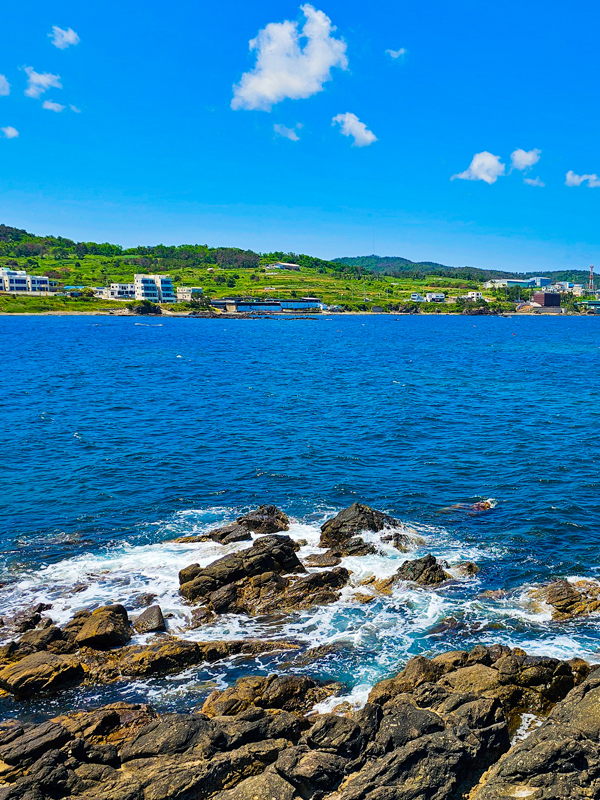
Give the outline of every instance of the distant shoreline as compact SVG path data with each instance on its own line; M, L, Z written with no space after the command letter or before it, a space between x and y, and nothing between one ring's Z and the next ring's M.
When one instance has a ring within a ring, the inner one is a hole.
M328 318L335 319L358 316L373 317L431 317L438 318L442 316L485 318L515 317L522 318L546 318L589 317L600 316L595 314L551 313L532 313L504 312L500 314L464 314L453 312L443 312L431 314L399 312L376 312L362 311L338 313L308 314L297 315L293 314L266 314L262 315L246 314L200 314L196 315L171 313L156 315L145 315L121 313L93 310L95 311L57 311L35 312L10 312L0 311L0 317L55 317L96 316L135 319L141 320L152 319L228 320L293 319L311 319Z

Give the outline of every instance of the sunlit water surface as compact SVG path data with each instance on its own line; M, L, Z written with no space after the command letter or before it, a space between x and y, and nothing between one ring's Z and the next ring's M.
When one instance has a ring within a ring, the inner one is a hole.
M530 652L600 660L599 616L559 623L551 620L549 609L532 602L527 591L554 578L599 577L600 320L596 318L529 319L395 316L253 320L136 319L101 317L0 317L2 461L0 615L9 615L37 601L52 603L50 616L62 625L78 609L120 602L133 614L138 596L146 591L156 594L173 633L197 640L258 637L298 642L302 648L336 644L311 664L286 651L199 667L166 679L69 690L59 696L22 703L0 700L0 716L36 716L121 698L148 701L162 709L196 709L210 690L245 674L289 670L344 681L346 698L360 704L376 681L400 669L411 655L496 642L521 646ZM207 531L262 503L276 503L292 518L290 536L305 541L300 557L316 552L321 522L357 499L393 514L425 542L406 555L385 544L378 555L343 560L353 574L338 603L286 618L254 619L228 615L201 629L188 630L190 610L178 595L178 571L192 562L207 563L245 545L174 544L174 537ZM390 576L403 561L429 552L444 560L457 579L433 591L403 584L365 605L355 597L363 578ZM497 501L495 509L478 515L447 507L487 498ZM455 567L468 559L482 569L476 578L464 578Z

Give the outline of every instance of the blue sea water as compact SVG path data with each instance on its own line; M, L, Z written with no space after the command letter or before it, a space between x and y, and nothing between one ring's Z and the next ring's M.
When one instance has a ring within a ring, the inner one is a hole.
M174 634L199 640L253 636L293 640L304 646L336 645L312 663L295 662L289 653L195 668L176 678L75 690L17 707L10 699L0 700L0 716L34 715L111 699L148 700L160 708L194 708L210 690L244 674L284 669L344 680L348 699L360 703L374 682L399 670L411 655L495 642L519 645L532 652L600 660L600 616L565 622L551 621L548 609L531 599L529 591L555 578L600 578L600 326L597 318L491 318L381 315L245 320L153 319L102 317L0 317L2 462L0 614L8 616L36 601L52 602L50 616L62 624L79 608L121 601L132 611L141 592L156 593ZM300 554L315 552L321 522L356 500L397 515L423 541L408 555L387 546L381 555L345 560L353 581L337 603L283 620L225 617L202 629L188 630L189 610L178 597L177 570L197 560L204 564L243 545L175 544L173 538L206 530L262 503L276 503L292 518L291 536L308 541ZM355 598L363 578L390 576L403 561L430 551L452 568L469 559L482 569L475 578L461 578L434 591L403 585L365 605ZM448 507L487 498L497 501L494 509L480 515Z

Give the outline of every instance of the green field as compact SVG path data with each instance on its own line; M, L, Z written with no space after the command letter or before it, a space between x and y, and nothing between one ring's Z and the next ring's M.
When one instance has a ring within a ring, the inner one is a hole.
M171 275L176 286L201 286L208 297L215 298L238 296L259 298L274 297L288 298L308 296L317 296L329 305L340 305L349 311L369 310L374 304L393 309L410 302L410 292L444 291L449 295L461 294L471 289L478 289L480 285L471 281L431 276L420 280L367 274L361 276L324 267L302 267L300 272L270 269L262 264L253 269L221 267L208 263L190 267L166 268L161 264L152 265L152 271ZM57 259L49 256L35 258L17 257L0 259L0 265L48 276L55 281L59 290L66 286L104 286L112 282L133 282L134 273L150 271L128 263L132 260L126 256L119 256L108 259L101 256L87 255L79 258L72 256ZM0 299L0 311L33 309L41 311L68 307L78 311L121 304L95 300L18 298L14 303L6 297Z
M262 298L298 298L306 296L319 297L325 304L340 306L346 311L368 311L377 305L390 312L417 311L424 313L460 313L474 308L464 302L440 304L410 304L411 292L444 291L448 297L459 296L470 290L481 288L481 281L444 267L439 268L451 272L441 275L416 273L414 267L424 268L407 261L409 275L397 271L392 275L373 271L361 264L326 261L312 256L281 252L261 253L229 247L210 247L206 245L142 246L126 249L111 243L78 242L55 236L38 236L16 228L0 225L0 266L48 276L58 291L70 286L99 287L115 282L131 283L135 274L169 274L176 286L198 286L203 288L205 298L243 297ZM43 299L0 296L0 312L91 311L113 307L123 309L126 304L85 298L80 299L58 298ZM300 271L274 270L268 266L277 260L300 264ZM514 306L490 295L496 310L510 310ZM182 311L191 310L187 304L177 304Z

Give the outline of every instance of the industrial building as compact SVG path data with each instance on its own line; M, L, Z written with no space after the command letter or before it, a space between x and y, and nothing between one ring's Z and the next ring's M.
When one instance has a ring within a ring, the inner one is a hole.
M560 307L561 303L561 299L560 294L552 292L534 292L532 299L533 303L537 304L542 307Z
M211 300L211 306L230 313L282 313L288 311L322 311L327 309L327 305L318 298L312 297L302 297L304 298L283 299L267 298L263 299L249 298L224 298Z

